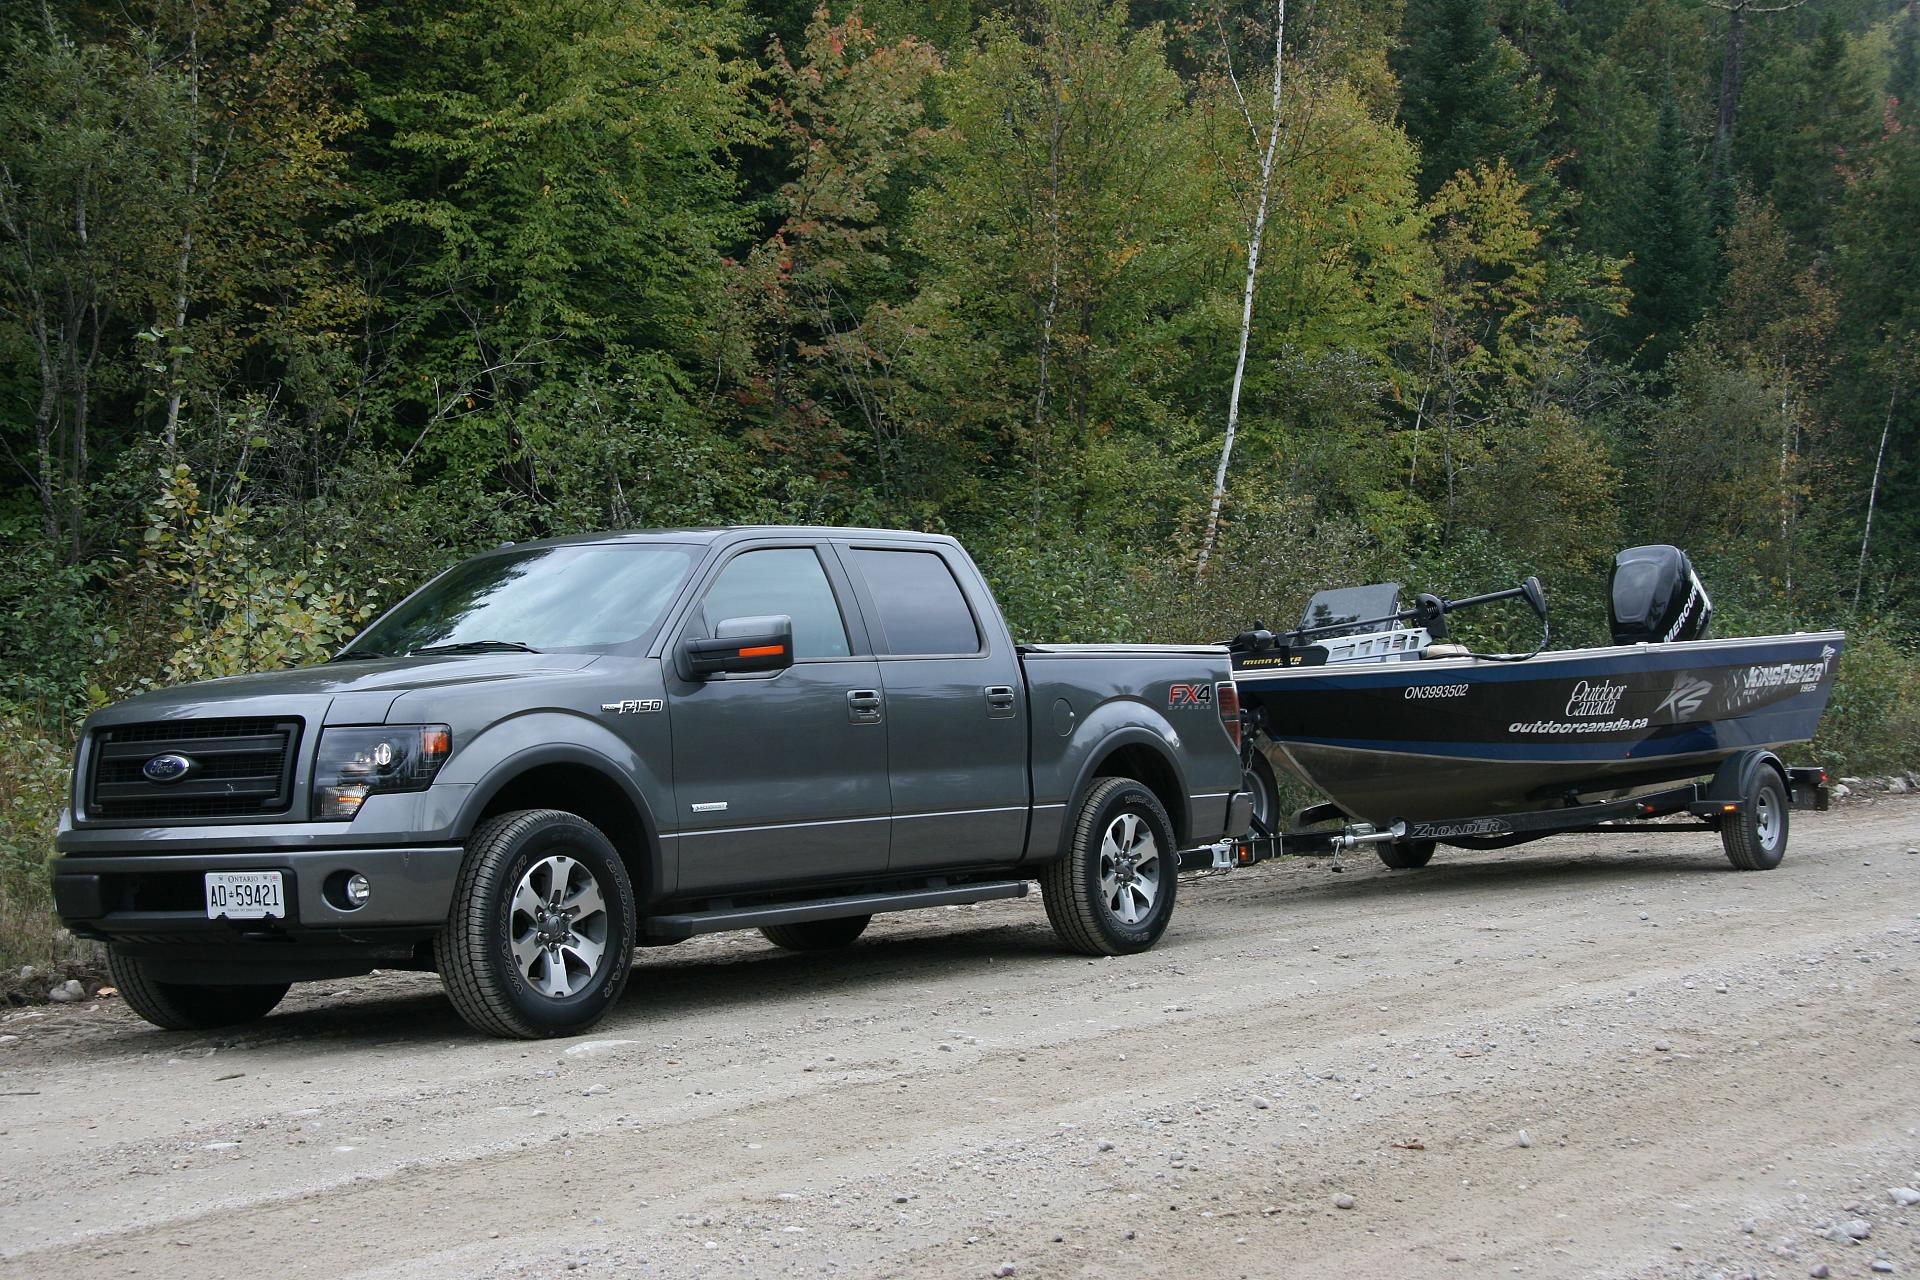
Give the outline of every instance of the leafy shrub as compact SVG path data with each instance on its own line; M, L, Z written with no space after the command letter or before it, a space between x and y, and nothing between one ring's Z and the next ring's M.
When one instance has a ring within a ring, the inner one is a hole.
M1892 627L1867 624L1850 634L1842 653L1832 697L1810 756L1836 774L1888 773L1914 767L1920 760L1920 660L1913 656L1910 639Z

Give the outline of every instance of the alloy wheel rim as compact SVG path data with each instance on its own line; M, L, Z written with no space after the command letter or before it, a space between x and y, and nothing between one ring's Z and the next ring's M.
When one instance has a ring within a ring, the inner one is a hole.
M513 897L509 925L512 950L518 970L534 991L556 1001L580 994L596 979L605 956L610 918L602 891L590 870L579 859L557 854L536 861L521 878Z
M1099 855L1099 874L1102 899L1108 909L1122 924L1135 925L1144 921L1151 913L1160 896L1163 869L1160 849L1150 826L1140 814L1128 812L1114 818L1103 835Z

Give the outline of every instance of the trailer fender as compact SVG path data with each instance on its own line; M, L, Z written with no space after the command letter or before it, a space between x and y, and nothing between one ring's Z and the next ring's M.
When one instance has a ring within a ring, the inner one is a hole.
M1706 790L1702 800L1718 804L1741 802L1751 793L1757 770L1770 767L1777 773L1784 788L1791 796L1791 784L1786 766L1774 752L1762 748L1742 752L1722 762Z

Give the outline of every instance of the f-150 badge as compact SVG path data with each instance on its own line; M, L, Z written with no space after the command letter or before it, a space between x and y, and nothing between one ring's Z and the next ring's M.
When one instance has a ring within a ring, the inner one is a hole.
M660 699L628 699L612 702L603 703L600 708L603 713L626 714L657 713L663 710L664 702Z

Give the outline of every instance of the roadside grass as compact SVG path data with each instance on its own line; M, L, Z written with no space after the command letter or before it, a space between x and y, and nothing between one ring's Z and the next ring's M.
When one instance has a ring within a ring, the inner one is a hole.
M72 939L59 925L54 915L48 869L59 812L66 799L72 745L67 735L49 733L20 716L0 717L0 1000L16 991L31 998L44 997L46 984L39 977L53 971L66 976L81 976L99 969L103 959L97 946ZM18 973L24 965L36 969L36 978L23 981Z

